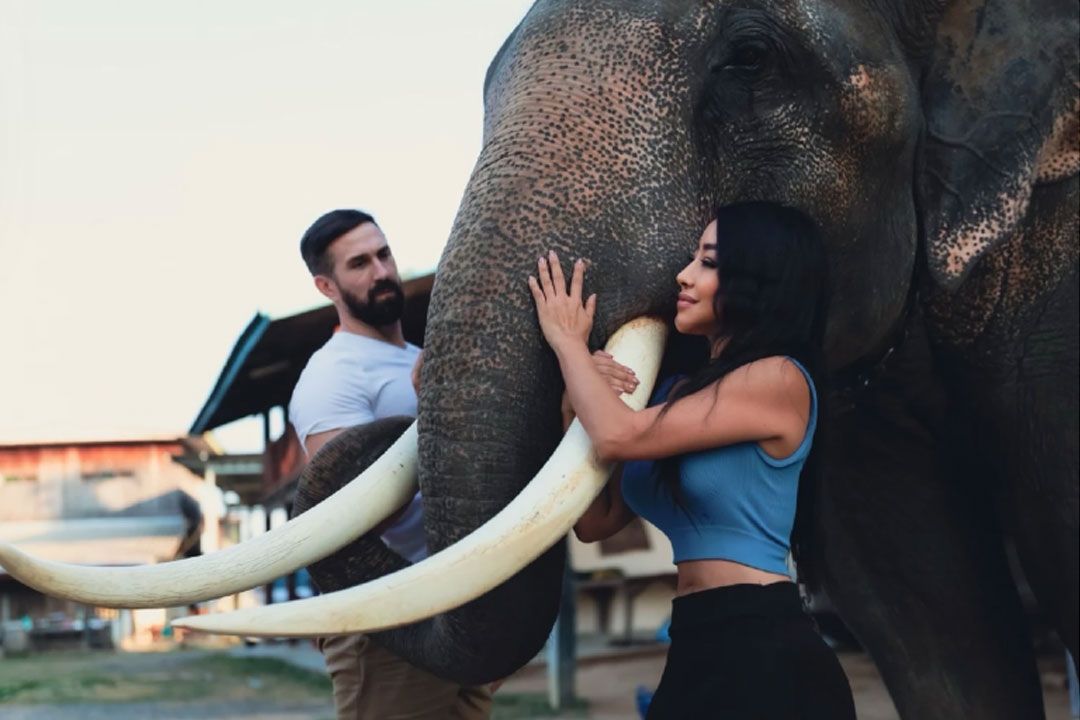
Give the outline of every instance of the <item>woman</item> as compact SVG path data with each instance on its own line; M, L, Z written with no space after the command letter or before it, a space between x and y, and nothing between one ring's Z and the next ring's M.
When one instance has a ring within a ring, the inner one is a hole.
M612 372L591 359L586 345L596 305L595 294L582 304L584 262L575 262L569 292L555 252L539 260L539 278L528 278L544 336L558 357L570 405L583 424L599 456L608 461L663 460L655 466L629 462L574 527L582 541L596 541L614 534L639 513L670 537L678 570L668 660L648 718L855 718L850 688L836 657L817 634L786 568L788 549L801 561L808 539L818 408L814 378L819 369L826 304L824 251L814 223L797 210L760 202L720 208L703 234L691 262L679 274L675 328L681 333L706 336L711 350L708 364L674 386L664 403L636 412L624 405L610 388Z

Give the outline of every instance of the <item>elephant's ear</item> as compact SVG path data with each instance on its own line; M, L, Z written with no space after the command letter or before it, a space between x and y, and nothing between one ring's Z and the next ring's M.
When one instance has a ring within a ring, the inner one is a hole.
M980 256L1011 235L1025 214L1035 185L1074 176L1080 168L1078 57L1078 17L1076 0L946 0L922 93L926 132L919 182L930 271L937 282L950 289L958 287Z

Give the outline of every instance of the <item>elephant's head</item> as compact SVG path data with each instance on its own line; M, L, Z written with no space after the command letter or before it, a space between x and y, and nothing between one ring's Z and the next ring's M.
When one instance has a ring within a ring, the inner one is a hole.
M843 367L882 352L905 312L918 266L943 287L956 288L981 253L1010 233L1022 215L1033 183L1052 168L1075 173L1075 148L1054 138L1076 114L1076 4L999 2L894 0L654 2L544 0L536 4L493 59L485 83L484 143L438 270L429 313L419 423L420 474L430 542L439 549L467 535L518 494L559 440L560 371L540 335L525 279L546 249L591 260L587 291L600 295L593 341L600 346L613 330L637 315L673 312L676 273L691 253L714 204L766 199L801 208L819 221L827 240L833 297L827 348L832 367ZM445 675L467 680L498 677L523 662L540 647L553 619L563 557L555 549L491 594L429 624L423 632L389 639L393 647Z
M485 83L484 143L438 270L429 313L419 419L419 480L424 496L429 546L439 551L472 533L521 492L559 440L560 374L538 330L525 279L547 249L591 260L587 291L600 295L593 340L597 346L626 321L644 314L671 316L677 270L684 265L715 204L765 199L800 208L820 222L827 243L833 294L826 353L836 369L876 356L902 321L917 277L951 292L958 287L979 257L1011 234L1023 217L1033 185L1076 174L1076 2L1005 0L654 0L539 0L493 59ZM445 677L471 683L503 677L527 661L542 645L555 616L563 568L563 550L557 545L495 589L451 612L381 634L390 649ZM340 587L401 566L376 543L365 544L362 562L327 562L319 574L324 587Z

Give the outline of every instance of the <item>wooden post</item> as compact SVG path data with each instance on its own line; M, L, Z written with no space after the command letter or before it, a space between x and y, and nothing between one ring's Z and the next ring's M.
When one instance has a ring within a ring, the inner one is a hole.
M568 554L563 577L560 602L560 610L546 646L548 692L549 705L553 710L561 711L570 707L575 699L576 651L576 626L575 585Z
M81 605L81 616L83 625L82 630L81 645L83 650L88 650L91 646L91 633L90 620L92 616L89 606Z
M0 589L0 641L8 631L7 626L10 619L11 608L9 595ZM5 653L4 642L0 642L0 661L4 658Z
M201 509L203 516L203 531L200 538L200 550L204 554L220 550L220 532L221 518L220 507L221 501L216 482L216 471L208 464L204 470Z
M273 603L272 593L273 581L271 581L264 586L264 604L269 605ZM267 506L263 506L264 510L264 532L269 532L271 529L271 509Z

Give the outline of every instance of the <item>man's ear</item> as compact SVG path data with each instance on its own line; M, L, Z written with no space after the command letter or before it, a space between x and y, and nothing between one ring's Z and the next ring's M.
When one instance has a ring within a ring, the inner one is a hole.
M339 292L335 282L327 276L321 275L315 275L313 279L315 286L320 293L332 301L336 301L339 297Z

